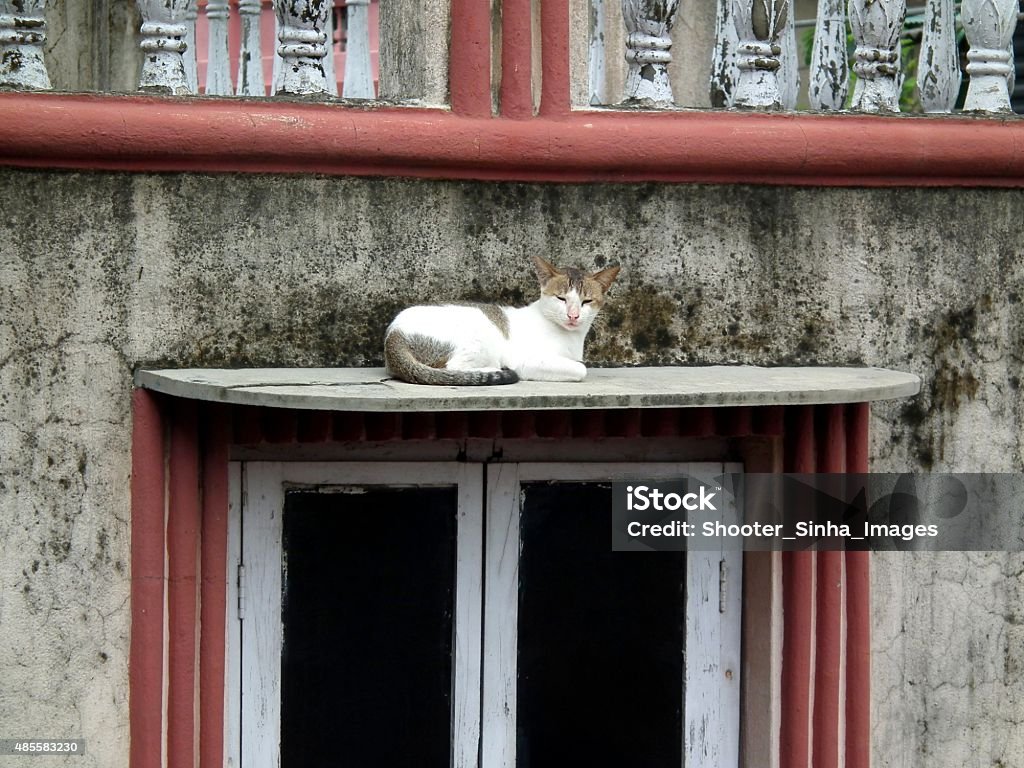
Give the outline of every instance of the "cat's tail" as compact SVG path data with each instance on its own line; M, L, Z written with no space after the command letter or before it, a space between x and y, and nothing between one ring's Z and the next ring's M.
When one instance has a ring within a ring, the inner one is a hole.
M410 335L394 330L388 333L385 340L385 362L388 373L395 378L414 384L460 386L479 386L513 384L520 379L515 371L506 368L494 371L476 370L450 370L444 367L453 350L450 345L425 336Z

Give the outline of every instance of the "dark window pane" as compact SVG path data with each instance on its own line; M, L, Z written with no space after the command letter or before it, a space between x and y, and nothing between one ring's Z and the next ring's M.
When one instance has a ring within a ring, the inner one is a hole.
M611 552L611 486L594 483L532 484L524 488L521 527L517 717L517 763L520 768L563 768L567 766L628 766L632 768L679 768L682 764L683 669L685 564L684 554Z
M414 489L369 487L358 493L289 492L284 510L284 550L281 767L285 768L332 765L447 768L450 761L451 663L457 497L455 488Z

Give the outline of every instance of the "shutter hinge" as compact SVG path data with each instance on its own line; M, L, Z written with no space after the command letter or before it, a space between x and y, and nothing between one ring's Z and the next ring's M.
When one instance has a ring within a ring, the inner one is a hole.
M728 568L725 560L721 560L719 564L719 612L724 614L726 610L728 594Z
M241 621L245 618L245 564L239 563L237 567L237 610L238 620Z

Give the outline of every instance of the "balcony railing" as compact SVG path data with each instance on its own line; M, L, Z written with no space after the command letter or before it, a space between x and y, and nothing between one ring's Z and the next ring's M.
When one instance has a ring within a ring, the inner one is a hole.
M800 106L814 110L896 113L900 111L1008 113L1014 75L1012 39L1019 12L1019 0L929 0L908 10L906 0L818 0L815 9L808 0L722 0L693 11L694 19L679 19L679 0L579 0L541 5L539 24L531 0L504 0L500 18L491 20L505 43L491 52L493 101L504 115L532 115L540 100L540 66L511 49L556 46L568 49L568 98L573 108L672 109L683 105L790 111ZM454 83L446 83L449 3L397 0L379 11L376 0L138 0L138 89L150 92L258 97L281 95L443 105ZM46 0L0 0L0 87L37 90L52 88L46 62L59 51L47 45ZM551 14L564 10L569 18L551 20ZM797 11L813 14L797 21Z

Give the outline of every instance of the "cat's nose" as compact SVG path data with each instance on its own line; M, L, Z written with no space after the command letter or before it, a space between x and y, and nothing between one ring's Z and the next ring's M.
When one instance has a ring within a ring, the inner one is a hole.
M574 321L578 320L580 313L578 309L570 309L567 311L567 315L570 320Z

